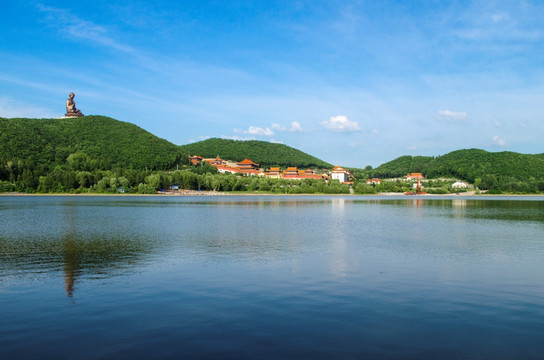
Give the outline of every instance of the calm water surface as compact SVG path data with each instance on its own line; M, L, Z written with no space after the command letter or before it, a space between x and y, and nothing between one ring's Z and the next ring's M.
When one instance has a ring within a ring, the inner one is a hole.
M182 358L327 359L544 359L544 199L540 198L317 197L58 197L0 197L0 359L178 359Z

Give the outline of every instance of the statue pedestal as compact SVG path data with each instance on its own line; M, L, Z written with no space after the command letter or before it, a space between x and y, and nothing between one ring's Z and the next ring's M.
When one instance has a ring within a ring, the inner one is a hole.
M66 113L65 116L66 118L75 117L80 117L85 116L81 113Z

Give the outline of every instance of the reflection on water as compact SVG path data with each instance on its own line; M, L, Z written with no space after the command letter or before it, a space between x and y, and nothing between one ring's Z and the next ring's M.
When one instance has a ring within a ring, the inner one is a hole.
M72 200L53 199L48 203L41 199L33 201L13 199L12 207L5 204L1 213L0 228L0 274L4 279L27 277L38 279L46 277L52 272L63 272L66 294L72 298L79 277L86 274L90 278L108 277L121 273L130 267L136 267L151 250L152 241L141 237L139 232L131 230L124 225L116 224L111 227L112 223L95 211L91 213L84 211L86 203L80 204Z
M450 225L448 219L475 221L482 220L543 223L544 219L544 202L506 199L496 200L461 198L388 198L352 197L244 197L204 198L75 198L71 197L37 198L1 198L0 243L1 271L4 278L26 274L38 275L62 269L64 273L66 295L72 296L79 278L87 273L90 278L110 277L128 268L137 268L155 256L205 257L212 255L220 258L277 259L302 251L329 249L331 273L345 273L350 267L347 255L353 248L353 239L359 238L375 248L388 247L391 241L401 233L413 241L428 239L425 245L427 249L432 238L444 238L443 231L451 227L449 235L455 239L459 245L472 251L492 251L471 240L475 235L465 228ZM505 242L502 252L512 250L511 243ZM517 227L509 227L505 233L517 234ZM499 227L487 230L494 235Z
M288 358L539 358L543 352L544 325L544 285L540 279L544 269L544 202L538 198L486 198L285 196L245 197L0 197L0 358L38 358L32 349L38 349L51 358Z
M79 277L83 274L92 274L91 278L112 276L128 267L135 268L153 256L210 256L267 259L280 258L301 251L329 248L331 252L331 272L344 273L349 267L345 254L350 252L351 240L359 237L375 247L386 247L399 231L410 239L443 238L443 231L451 227L449 236L456 238L459 245L477 251L491 251L470 240L475 235L465 228L450 225L446 219L487 220L513 222L535 222L541 224L544 220L544 202L508 199L493 200L464 198L389 198L353 197L242 197L206 198L75 198L71 197L1 198L0 256L2 260L0 267L4 278L28 273L37 275L63 269L67 295L72 296ZM516 234L517 227L508 228L506 233ZM496 228L490 228L487 233L495 233ZM506 252L512 249L505 241ZM323 205L330 204L330 212Z

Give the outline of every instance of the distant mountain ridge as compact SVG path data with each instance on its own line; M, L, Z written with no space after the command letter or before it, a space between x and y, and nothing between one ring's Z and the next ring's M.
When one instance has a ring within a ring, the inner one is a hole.
M522 154L514 152L490 152L479 149L464 149L454 151L438 157L416 156L402 156L394 160L381 165L373 170L373 175L377 177L400 177L412 172L420 172L428 178L445 177L454 177L474 183L476 179L484 179L488 177L507 177L524 181L530 179L544 179L544 154Z

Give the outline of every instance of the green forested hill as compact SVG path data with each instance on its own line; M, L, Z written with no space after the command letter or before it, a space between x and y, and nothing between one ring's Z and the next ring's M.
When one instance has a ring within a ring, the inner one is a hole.
M379 177L399 177L411 172L420 172L428 178L445 177L453 177L462 179L472 183L482 181L482 186L490 188L493 184L518 181L524 182L531 180L540 181L544 180L544 154L523 154L512 152L489 152L478 149L465 149L451 152L440 157L404 156L382 165L373 170L373 175Z
M213 139L190 145L178 146L156 136L133 124L102 116L88 116L79 118L57 119L0 118L0 192L20 191L25 192L51 192L56 193L75 192L117 192L119 187L149 194L174 184L182 184L190 189L217 189L218 177L212 185L208 176L218 171L211 167L192 167L187 155L197 154L208 157L219 155L228 160L242 160L247 157L264 166L273 165L307 167L330 167L331 165L302 152L284 145L258 141L236 141ZM224 189L232 189L231 178L225 178ZM240 183L235 187L239 190L250 187ZM174 168L183 170L173 172Z
M273 165L284 166L296 166L302 168L308 167L327 168L331 168L332 165L301 151L282 144L272 143L254 140L250 141L229 140L223 139L213 138L199 142L182 146L181 149L185 154L194 155L198 155L204 157L212 157L219 156L224 159L236 161L241 161L248 158L264 167L268 167Z
M489 152L477 149L472 149L468 150L457 150L437 158L435 160L427 170L427 174L432 177L447 173L457 177L471 181L491 175L499 177L508 177L521 180L525 180L533 178L538 179L544 179L544 157L540 154L533 155L529 154L522 154L514 152Z
M188 163L188 155L199 155L205 157L214 157L218 155L224 159L238 161L248 158L264 167L277 166L296 166L300 168L332 168L330 164L289 146L261 141L239 141L214 138L192 144L177 146L148 132L133 124L102 116L87 116L73 119L54 119L0 118L0 191L57 192L93 190L101 192L108 191L117 191L117 186L151 192L175 182L171 171L160 172L160 170L171 170L178 164ZM489 152L477 149L457 150L439 157L413 156L403 156L376 168L360 170L356 177L362 181L370 176L384 178L401 177L411 172L422 172L427 178L450 177L462 179L490 192L531 193L544 192L544 154L529 155L512 152ZM215 188L204 178L194 178L189 188ZM216 170L190 167L181 170L201 171Z
M0 118L0 163L5 164L9 162L23 162L25 166L38 170L39 173L46 172L56 166L64 164L69 155L77 152L84 153L90 158L101 163L102 168L111 166L140 169L146 168L153 169L165 169L174 166L180 155L179 147L144 130L133 124L102 116L85 116L85 117L66 119L56 119Z
M430 164L432 163L433 159L432 157L420 156L412 156L406 155L398 158L389 162L385 163L374 169L372 173L374 177L386 178L390 178L401 177L409 173L416 172L425 173Z

